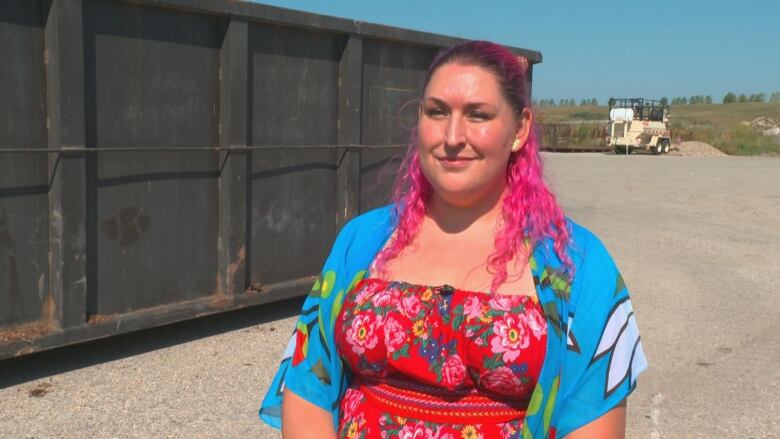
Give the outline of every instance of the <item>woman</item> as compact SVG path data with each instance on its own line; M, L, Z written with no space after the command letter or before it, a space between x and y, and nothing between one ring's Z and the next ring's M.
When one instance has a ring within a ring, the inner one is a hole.
M364 214L350 221L340 232L320 278L307 299L285 358L260 411L261 418L282 429L284 437L435 437L440 438L515 437L619 438L625 435L625 400L646 364L627 290L613 261L596 236L566 218L543 182L532 114L526 103L524 64L500 46L485 42L466 42L442 52L432 63L423 89L416 137L405 157L394 191L394 204Z

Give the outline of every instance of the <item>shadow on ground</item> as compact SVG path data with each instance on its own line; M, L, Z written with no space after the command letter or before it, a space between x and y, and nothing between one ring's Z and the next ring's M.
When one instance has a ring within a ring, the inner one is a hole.
M0 389L54 375L102 363L116 360L216 335L294 316L299 314L304 297L301 297L196 319L64 347L0 361Z

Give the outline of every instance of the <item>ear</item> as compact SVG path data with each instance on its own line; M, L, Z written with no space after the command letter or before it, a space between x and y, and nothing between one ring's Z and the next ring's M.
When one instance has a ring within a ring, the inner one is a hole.
M515 141L512 145L512 152L517 152L525 146L529 136L531 128L533 125L533 113L526 107L522 112L517 123L515 135Z

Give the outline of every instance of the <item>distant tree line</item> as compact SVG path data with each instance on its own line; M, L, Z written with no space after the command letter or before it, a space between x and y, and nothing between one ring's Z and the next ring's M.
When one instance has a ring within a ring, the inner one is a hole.
M533 106L546 107L576 107L577 103L575 99L571 98L572 99L561 99L557 102L553 99L549 99L533 100L532 103ZM579 104L581 106L597 106L598 102L596 98L590 99L582 99Z
M736 103L761 102L780 102L780 90L772 93L767 99L767 93L756 93L748 95L744 94L737 95L732 92L727 93L722 99L722 103L727 104ZM669 97L661 97L660 102L664 105L678 105L711 104L715 103L710 95L694 95L689 97L673 97L670 102ZM575 99L561 99L557 101L553 99L532 100L533 106L544 107L576 107L577 103ZM579 106L597 106L598 102L596 98L590 99L583 99L579 102Z
M714 99L709 95L705 96L701 95L695 95L688 98L686 97L676 97L672 98L671 103L673 105L702 104L712 104ZM667 97L664 97L661 99L661 103L666 104L670 103Z
M744 94L737 95L733 92L729 92L722 99L723 104L756 102L760 103L765 102L780 102L780 92L773 92L768 99L766 93L756 93L748 95ZM713 100L711 96L694 95L688 98L684 97L673 97L670 104L674 105L699 104L712 104ZM665 97L661 99L662 103L669 103L668 98Z
M767 102L767 95L764 93L756 93L749 95L743 94L737 95L732 92L728 92L724 97L722 101L725 104L737 103L758 102ZM780 92L773 92L769 97L768 102L780 102Z

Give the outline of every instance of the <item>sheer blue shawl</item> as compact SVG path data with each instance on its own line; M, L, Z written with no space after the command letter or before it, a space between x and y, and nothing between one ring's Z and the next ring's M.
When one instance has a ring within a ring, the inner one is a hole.
M535 246L530 262L539 298L549 326L546 355L539 380L527 409L523 430L517 434L524 439L560 437L600 417L627 397L635 387L637 376L648 367L627 288L613 260L602 243L589 231L569 220L572 240L566 252L574 261L575 275L570 283L564 275L561 262L554 254L552 240L548 239ZM340 399L349 384L351 374L344 368L335 346L333 331L346 294L364 277L370 264L392 234L395 226L392 205L367 212L353 219L340 231L321 273L304 303L301 314L274 379L263 401L259 414L264 421L277 428L281 427L282 392L286 388L332 414L334 426L338 428Z

